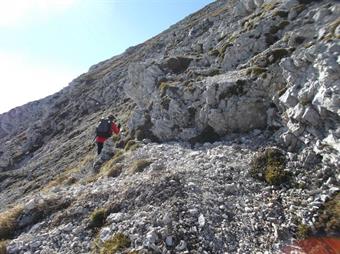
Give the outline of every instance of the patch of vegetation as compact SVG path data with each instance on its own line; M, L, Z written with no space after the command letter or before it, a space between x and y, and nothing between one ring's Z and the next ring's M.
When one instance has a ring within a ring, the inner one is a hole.
M135 250L128 252L128 254L138 254L141 253Z
M104 163L104 164L101 168L100 174L98 175L105 175L109 177L116 177L120 175L122 171L123 167L121 164L117 164L120 162L125 158L123 150L119 149L116 149L115 154L112 159ZM98 178L98 177L99 176L95 177Z
M289 51L287 49L283 48L275 48L277 49L273 49L270 53L270 55L268 59L271 62L269 63L274 63L289 55Z
M256 66L252 67L251 67L247 69L246 74L246 75L255 76L259 76L261 74L266 72L268 70L265 68L263 68Z
M316 229L318 233L322 234L333 235L339 234L340 230L340 193L337 193L335 196L325 203L323 207L319 212L318 216L317 221L315 224L315 229Z
M121 162L124 158L124 150L120 149L116 149L115 152L115 153L112 159L114 164L115 163Z
M96 209L90 216L90 222L89 227L92 228L100 228L104 225L107 215L107 210L103 208L98 208L100 209Z
M296 238L301 240L304 239L308 238L312 234L312 230L310 226L300 223L297 228L296 233Z
M67 185L71 185L78 181L74 178L73 174L80 172L81 170L85 168L85 169L90 165L92 165L93 160L93 156L89 154L88 154L82 158L82 160L73 166L71 166L55 177L45 186L44 186L43 190L48 190L53 187L62 185L63 184Z
M276 10L273 14L273 16L278 16L283 18L287 18L289 13L289 12L282 10Z
M165 82L161 82L159 88L160 92L160 96L162 97L166 95L167 90L171 89L172 90L178 90L178 87L175 85L178 83L171 83Z
M286 161L284 153L280 149L274 148L268 148L263 152L261 152L256 155L251 162L250 175L255 178L266 182L269 184L278 186L284 183L289 182L290 176L284 169Z
M121 174L123 169L123 165L121 164L116 164L112 166L106 173L107 176L110 177L117 177Z
M10 239L14 234L17 228L17 220L22 213L23 211L23 207L21 206L16 206L4 212L0 213L0 239Z
M7 242L5 241L0 240L0 254L7 254Z
M224 43L219 50L219 56L222 57L224 56L225 52L228 47L232 47L235 42L237 38L235 35L231 35Z
M307 8L306 7L304 4L301 4L294 6L291 11L295 11L298 15L299 14L304 10Z
M117 233L110 239L105 242L104 242L103 246L100 250L100 254L113 254L123 250L130 247L131 243L131 242L128 236L127 236L122 233Z
M143 159L141 159L136 161L135 161L131 167L131 171L134 173L141 172L152 163L152 161Z
M274 1L271 2L262 4L261 8L265 11L268 12L274 9L279 3Z
M211 49L213 50L209 51L209 55L214 57L218 57L220 55L220 51L217 49Z
M280 163L276 162L272 162L271 164L267 165L267 168L265 172L265 181L270 184L272 185L276 185L276 186L280 185L280 184L288 181L288 176L287 172L284 171L284 169Z
M340 39L340 36L335 34L336 29L339 25L340 27L340 18L337 19L328 25L327 29L327 33L320 39L324 40L329 41L336 39Z
M139 143L134 140L129 140L125 146L124 149L126 151L133 151L140 147L140 143Z

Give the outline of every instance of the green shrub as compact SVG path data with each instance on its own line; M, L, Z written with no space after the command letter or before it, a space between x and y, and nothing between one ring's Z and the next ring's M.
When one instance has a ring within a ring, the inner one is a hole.
M18 217L22 214L23 210L23 206L16 206L2 213L0 213L0 239L9 239L14 236L15 231L17 228L17 221Z
M256 155L251 162L250 175L255 178L266 182L272 185L279 185L286 182L289 182L291 176L286 172L284 171L285 163L285 157L283 153L280 149L274 148L268 148L263 152L261 152Z
M113 254L123 250L127 248L131 245L131 241L130 241L129 237L128 237L122 233L117 233L110 239L105 242L104 242L103 246L100 251L100 254Z
M299 239L304 239L308 238L311 234L312 232L311 228L307 225L301 223L301 224L298 225L296 233L296 238Z
M288 181L288 175L284 170L283 166L278 163L275 163L267 165L267 168L265 172L265 181L270 184L273 185L280 185L280 184Z
M99 228L103 226L105 222L107 216L107 212L106 209L102 208L98 208L100 209L97 209L91 214L90 219L90 223L89 227L92 228Z
M141 172L152 163L151 161L143 159L142 159L135 161L132 166L131 169L132 172L134 173Z

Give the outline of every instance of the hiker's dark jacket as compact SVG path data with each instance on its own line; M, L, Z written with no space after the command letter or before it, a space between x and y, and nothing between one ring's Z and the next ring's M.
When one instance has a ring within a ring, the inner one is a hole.
M120 130L117 125L113 122L112 121L111 128L111 133L115 133L117 135L119 134ZM97 136L96 138L96 142L99 143L103 143L108 139L107 137Z

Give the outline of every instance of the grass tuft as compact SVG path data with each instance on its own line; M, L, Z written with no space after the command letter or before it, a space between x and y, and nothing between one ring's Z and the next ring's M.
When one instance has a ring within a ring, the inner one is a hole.
M89 227L92 228L99 228L103 226L105 222L107 215L107 210L103 208L98 208L100 209L96 209L90 216L90 222Z
M337 193L335 196L325 203L322 209L320 209L315 227L317 231L321 234L334 235L339 234L340 230L340 193Z
M283 153L280 149L274 148L269 148L262 152L257 154L253 159L251 163L250 175L255 178L266 182L269 184L277 186L290 181L290 175L284 170L285 164L285 157Z
M113 254L123 250L129 247L130 247L131 243L130 238L125 235L122 233L117 233L110 239L106 241L100 251L100 254Z
M16 206L2 213L0 213L0 239L10 239L14 234L17 228L17 220L22 213L23 211L23 207L21 206Z
M132 173L136 173L141 172L152 163L151 161L143 159L142 159L135 161L132 166L131 169Z
M4 241L0 240L0 254L7 254L7 245L6 241Z
M311 234L312 232L311 228L307 225L303 224L299 224L297 228L296 234L296 238L301 240L304 239L308 238Z
M138 143L134 140L129 140L125 146L124 149L126 151L133 151L137 149L139 147L140 147L139 143Z

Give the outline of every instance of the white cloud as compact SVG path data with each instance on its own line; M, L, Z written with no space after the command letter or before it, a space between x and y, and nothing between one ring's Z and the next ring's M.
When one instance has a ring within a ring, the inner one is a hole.
M37 19L46 18L59 13L73 6L78 0L0 0L0 27L13 27L24 24L29 21L33 19Z
M82 73L78 70L71 70L62 66L52 66L46 63L32 64L31 60L14 53L10 53L0 52L0 113L7 111L14 107L19 106L28 102L39 99L52 94L58 91L62 88L68 85L68 83Z

